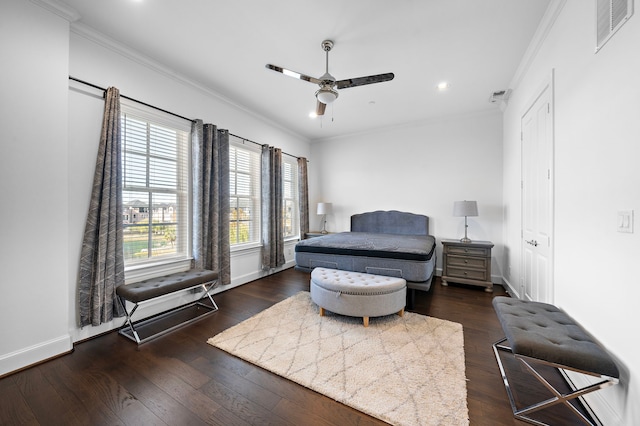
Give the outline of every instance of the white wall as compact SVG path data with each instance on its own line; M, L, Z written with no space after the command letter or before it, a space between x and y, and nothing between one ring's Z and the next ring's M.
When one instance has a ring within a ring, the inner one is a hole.
M0 293L0 375L71 349L67 318L68 304L67 289L69 277L66 258L68 228L67 217L67 90L69 21L28 1L18 0L3 0L0 9L0 56L2 60L2 77L0 81L0 197L2 204L0 211Z
M397 210L428 215L430 219L430 231L438 241L444 238L461 238L464 234L464 219L452 216L454 200L477 200L479 216L468 218L468 236L473 240L490 240L495 244L492 271L494 282L501 283L502 222L502 116L497 107L493 110L470 115L445 118L388 129L316 142L312 143L312 153L315 165L310 171L310 216L311 228L320 229L320 217L314 214L316 203L322 201L333 203L333 213L327 217L327 230L332 231L349 231L351 214L375 210ZM438 243L438 274L441 267L441 245Z
M554 72L555 94L555 250L554 266L555 286L554 299L556 304L565 310L606 346L619 361L623 376L620 385L598 392L588 399L605 424L634 425L640 423L640 358L637 351L637 326L640 322L640 312L637 308L640 292L634 265L640 257L640 230L637 221L634 234L618 233L616 229L617 210L635 210L637 220L640 210L640 169L637 165L640 156L640 57L637 52L640 35L640 17L634 15L605 46L599 53L595 54L595 7L592 1L569 0L560 10L558 17L533 60L519 79L504 115L504 146L505 246L510 255L505 261L512 267L514 282L520 280L520 120L526 107L541 86Z

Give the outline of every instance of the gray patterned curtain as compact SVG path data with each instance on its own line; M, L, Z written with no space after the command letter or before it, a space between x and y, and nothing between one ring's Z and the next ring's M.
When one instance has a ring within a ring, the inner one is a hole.
M302 157L297 159L298 169L298 184L299 206L300 230L300 238L303 239L308 231L309 233L309 214L308 191L307 159Z
M262 203L261 210L262 240L262 269L267 270L281 266L285 263L284 248L283 203L282 170L282 153L281 149L262 145L261 168Z
M193 191L193 246L194 268L203 268L217 271L219 275L218 282L222 285L230 283L230 252L229 229L230 199L229 164L229 135L227 130L218 130L214 124L203 124L202 120L195 120L192 125L191 135L192 139Z
M122 191L120 97L118 89L111 87L105 92L105 105L102 129L89 208L81 252L79 275L79 326L91 325L96 326L126 314L117 299L116 288L124 282L123 233L122 215L123 211Z

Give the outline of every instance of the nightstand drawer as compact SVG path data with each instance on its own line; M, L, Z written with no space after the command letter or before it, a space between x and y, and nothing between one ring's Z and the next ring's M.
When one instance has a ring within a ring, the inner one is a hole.
M452 254L456 254L472 256L489 257L491 253L491 248L475 247L469 247L447 246L447 253Z
M481 270L469 269L454 267L447 267L447 276L453 278L457 277L460 278L464 278L486 282L489 281L486 270Z
M481 257L459 256L449 255L447 258L447 266L452 267L458 266L467 268L467 267L480 269L485 270L490 259L485 257Z
M494 245L489 241L475 241L464 243L458 240L445 239L441 241L443 248L443 269L441 285L447 286L449 281L469 285L475 285L485 287L485 291L492 292L493 288L491 270L491 250Z

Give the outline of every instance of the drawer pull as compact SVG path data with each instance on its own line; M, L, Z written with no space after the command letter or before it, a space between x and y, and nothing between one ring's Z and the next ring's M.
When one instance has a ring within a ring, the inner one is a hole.
M466 265L468 262L468 260L465 259L464 262Z

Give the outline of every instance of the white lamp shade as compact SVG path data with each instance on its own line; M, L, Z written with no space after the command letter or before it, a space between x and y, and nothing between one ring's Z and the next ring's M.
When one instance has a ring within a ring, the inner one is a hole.
M466 216L464 217L471 216L478 216L477 201L468 201L454 201L453 216L460 216L458 217Z
M330 214L332 210L332 203L331 203L322 202L317 204L317 214L320 215Z

